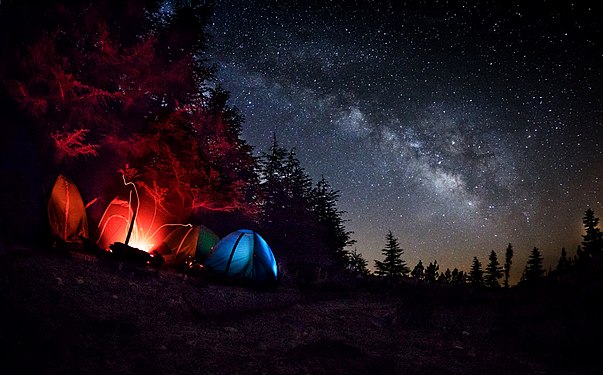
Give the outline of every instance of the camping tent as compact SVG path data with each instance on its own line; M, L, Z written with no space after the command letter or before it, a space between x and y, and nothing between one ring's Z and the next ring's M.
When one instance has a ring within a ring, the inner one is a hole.
M219 274L245 279L258 282L274 282L277 278L277 265L273 254L270 248L264 239L258 234L250 230L242 229L231 233L218 242L209 256L204 266L209 269Z
M54 185L48 204L48 217L53 236L67 244L77 244L81 245L85 239L89 237L87 217L83 201L79 191L75 184L69 179L63 175L59 175Z
M160 214L154 197L137 192L135 185L132 183L127 183L133 187L127 194L123 193L117 196L109 203L102 216L98 224L97 243L98 247L102 249L108 250L113 243L120 242L142 251L149 252L156 244L160 243L160 235L163 233L162 228L167 227L164 223L166 218L164 214Z
M188 225L178 227L166 236L160 245L152 250L160 254L164 259L164 264L170 266L183 264L189 256L193 259L201 263L207 258L212 248L219 240L218 236L210 229L202 225L198 225L192 226Z
M119 241L124 242L127 235L128 229L132 215L132 212L128 201L122 200L116 197L110 202L101 219L98 226L98 234L97 245L102 249L109 250L109 246L113 243ZM136 235L140 230L133 230L133 234Z

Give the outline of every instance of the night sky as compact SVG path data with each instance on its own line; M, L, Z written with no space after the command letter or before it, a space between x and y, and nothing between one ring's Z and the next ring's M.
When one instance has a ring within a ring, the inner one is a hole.
M486 266L491 249L496 251L502 264L507 243L515 247L514 268L515 280L522 271L529 252L536 245L544 254L546 267L556 264L563 245L572 256L581 239L581 219L587 207L593 207L597 216L603 217L603 42L602 6L553 5L550 1L410 2L403 6L393 1L353 1L296 2L218 0L209 31L212 35L207 58L219 68L218 78L244 116L243 137L259 152L268 150L274 132L282 146L295 149L302 164L315 181L323 175L341 194L339 205L357 242L356 247L373 267L373 259L380 259L387 231L391 230L405 250L403 257L412 268L420 259L426 264L437 259L441 271L457 267L468 271L474 255Z

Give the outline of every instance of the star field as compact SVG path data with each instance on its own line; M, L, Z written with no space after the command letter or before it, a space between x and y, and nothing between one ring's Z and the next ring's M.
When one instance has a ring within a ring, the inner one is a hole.
M358 249L370 263L379 258L387 229L400 239L408 263L439 261L441 271L456 267L467 270L474 255L485 264L492 249L502 258L509 241L515 247L514 272L521 272L531 248L537 245L544 254L546 267L556 264L562 245L572 254L580 240L582 215L589 205L602 217L603 141L603 53L600 5L590 7L568 4L556 6L543 1L528 4L484 2L408 2L403 6L389 1L363 1L293 2L225 0L215 4L208 61L217 64L219 82L232 93L231 101L246 117L242 135L259 152L268 148L274 132L282 146L295 149L300 160L315 181L322 175L341 193L340 204Z

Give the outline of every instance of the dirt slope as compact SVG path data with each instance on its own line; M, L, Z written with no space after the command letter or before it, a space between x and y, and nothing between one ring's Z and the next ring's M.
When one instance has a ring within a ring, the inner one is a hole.
M445 301L452 296L450 291L441 292L441 303L433 303L419 286L411 286L387 293L368 288L347 288L326 286L303 290L282 285L270 290L261 290L214 282L198 277L167 270L158 270L81 254L59 255L45 251L11 247L0 252L0 373L155 374L443 374L505 374L558 372L560 364L548 356L526 350L500 331L501 313L489 301L456 295L454 303ZM591 369L572 367L564 369L565 373L589 373Z

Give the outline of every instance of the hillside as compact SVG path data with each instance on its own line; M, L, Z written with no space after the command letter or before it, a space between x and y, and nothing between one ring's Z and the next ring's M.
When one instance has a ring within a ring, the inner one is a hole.
M600 337L601 329L589 324L595 321L595 311L590 309L591 297L601 296L599 287L581 293L552 294L539 292L537 299L527 290L514 289L489 293L408 283L396 287L355 281L331 283L301 289L288 284L262 290L167 270L158 270L79 253L59 254L31 247L9 246L0 249L0 373L157 374L367 374L478 374L598 373L602 368L588 348L590 336Z

